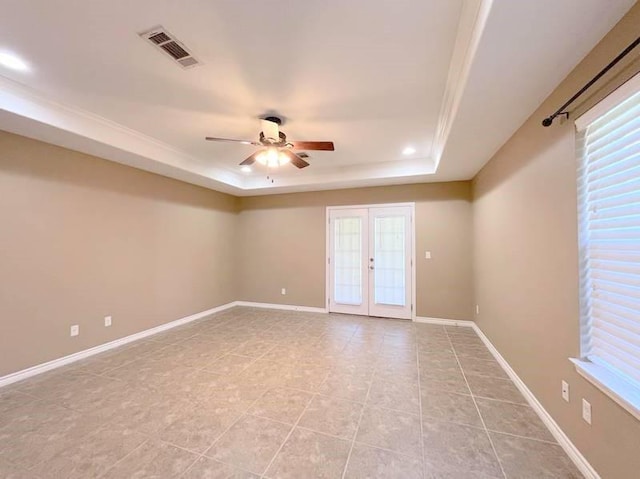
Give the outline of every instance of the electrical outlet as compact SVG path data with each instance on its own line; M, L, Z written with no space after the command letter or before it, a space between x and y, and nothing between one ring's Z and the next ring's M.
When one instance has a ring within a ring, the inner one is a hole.
M110 316L105 316L104 319L104 326L106 327L110 327L112 324L112 317Z
M286 288L282 288L281 291L281 295L286 295Z
M78 336L79 334L79 325L72 325L70 328L70 336Z
M569 384L565 381L563 379L562 384L562 398L567 402L569 402Z
M591 404L583 398L582 401L582 414L583 420L589 424L591 424L592 416L591 408Z
M476 305L476 315L479 315L480 314L480 310L479 305Z

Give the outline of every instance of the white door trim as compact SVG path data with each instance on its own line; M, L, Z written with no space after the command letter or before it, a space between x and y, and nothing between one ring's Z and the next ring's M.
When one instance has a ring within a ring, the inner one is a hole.
M330 303L330 276L331 276L329 259L331 251L330 232L330 210L336 210L358 208L397 207L411 207L411 257L412 279L411 291L412 311L411 317L412 321L416 320L417 313L416 294L416 271L417 267L416 260L416 231L415 202L405 202L403 203L362 204L356 205L348 205L330 206L326 207L325 218L325 302L326 310L329 311Z
M410 207L415 208L415 202L406 202L402 203L393 203L371 204L345 205L333 206L327 206L327 216L329 210L350 209L375 208L398 207Z

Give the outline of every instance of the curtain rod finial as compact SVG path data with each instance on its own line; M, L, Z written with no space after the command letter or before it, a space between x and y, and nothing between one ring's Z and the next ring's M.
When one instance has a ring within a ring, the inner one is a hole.
M548 127L552 124L553 120L553 117L546 117L542 122L542 126L547 127Z

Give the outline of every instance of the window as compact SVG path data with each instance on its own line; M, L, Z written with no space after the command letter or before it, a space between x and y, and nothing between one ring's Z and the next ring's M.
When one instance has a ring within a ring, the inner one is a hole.
M581 359L574 361L579 372L592 381L640 419L640 75L639 74L576 121L579 159L578 179L581 309Z

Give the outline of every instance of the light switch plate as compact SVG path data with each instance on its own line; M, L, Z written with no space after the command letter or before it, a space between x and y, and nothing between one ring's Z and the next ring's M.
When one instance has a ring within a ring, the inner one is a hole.
M110 327L112 324L112 317L110 316L105 316L104 319L104 326L106 327Z
M79 325L72 325L70 328L70 336L78 336L79 334Z
M281 291L281 295L286 295L286 288L282 288Z
M425 254L425 259L431 259L431 253L430 251L426 251Z
M582 401L582 414L583 420L589 424L591 424L592 417L591 414L591 404L583 398Z

